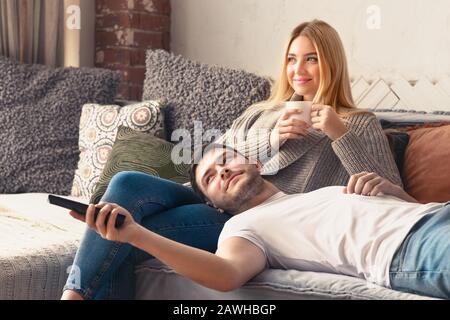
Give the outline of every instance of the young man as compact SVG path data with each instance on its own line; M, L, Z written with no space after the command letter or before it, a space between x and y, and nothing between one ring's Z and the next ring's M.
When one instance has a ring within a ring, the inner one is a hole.
M260 164L248 164L243 156L229 148L215 145L203 152L203 157L192 171L192 185L210 204L234 216L226 224L221 234L217 252L214 254L184 245L162 237L138 225L127 210L114 204L98 204L103 209L94 223L94 205L90 205L86 217L86 223L105 239L127 243L148 252L174 269L179 273L207 287L222 291L229 291L239 287L268 267L343 274L363 278L375 283L398 290L443 298L450 298L450 232L450 207L443 204L419 204L399 187L373 173L363 173L353 176L346 187L327 187L309 193L286 195L260 176ZM126 216L125 224L119 229L113 228L118 213ZM103 222L108 214L112 214L106 227ZM85 220L72 212L73 217Z

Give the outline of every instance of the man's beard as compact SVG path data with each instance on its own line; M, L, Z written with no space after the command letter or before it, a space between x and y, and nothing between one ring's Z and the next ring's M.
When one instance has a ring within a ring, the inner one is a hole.
M241 208L253 198L257 195L263 190L264 186L264 179L260 175L259 171L255 170L248 170L245 180L241 181L240 187L235 191L233 195L226 196L221 203L216 205L220 208L231 214L235 214L241 212Z

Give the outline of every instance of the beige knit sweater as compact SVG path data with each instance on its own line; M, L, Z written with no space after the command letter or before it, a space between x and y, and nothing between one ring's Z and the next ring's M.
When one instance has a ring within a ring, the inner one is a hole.
M275 126L277 121L281 115L281 111L266 111L256 114L245 122L244 129L239 135L235 130L230 129L225 135L218 139L218 142L225 142L251 158L258 158L263 164L263 172L264 178L271 182L284 192L289 194L307 192L323 187L338 185L346 185L351 175L365 171L374 172L396 184L402 186L402 182L385 134L375 116L370 113L359 113L346 118L344 122L349 131L337 140L333 141L321 131L310 129L307 136L286 141L272 157L263 159L257 154L266 153L270 150L270 132Z

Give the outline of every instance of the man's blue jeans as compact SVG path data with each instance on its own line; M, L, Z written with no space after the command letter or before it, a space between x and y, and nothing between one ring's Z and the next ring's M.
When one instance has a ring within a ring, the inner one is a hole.
M428 296L446 299L450 299L450 206L449 204L437 212L421 219L413 228L395 255L390 268L390 275L391 287L396 290Z
M190 188L167 180L137 172L122 172L113 177L102 199L103 202L115 203L127 209L138 223L151 230L170 239L215 253L218 238L224 224L230 217L203 203L199 196ZM134 298L135 281L134 276L134 268L136 264L152 258L149 254L126 244L104 240L93 230L87 229L78 250L68 279L64 289L70 289L79 293L86 299L130 299Z

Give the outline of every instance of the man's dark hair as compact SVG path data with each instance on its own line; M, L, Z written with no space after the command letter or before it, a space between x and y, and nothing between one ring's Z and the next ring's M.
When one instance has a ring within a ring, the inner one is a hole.
M196 180L196 171L199 163L205 154L214 149L227 149L233 151L234 153L242 155L239 151L229 146L224 144L214 143L208 143L201 146L201 153L195 152L194 153L193 161L192 162L189 173L190 177L190 181L192 189L201 197L203 201L208 202L210 201L200 188Z

